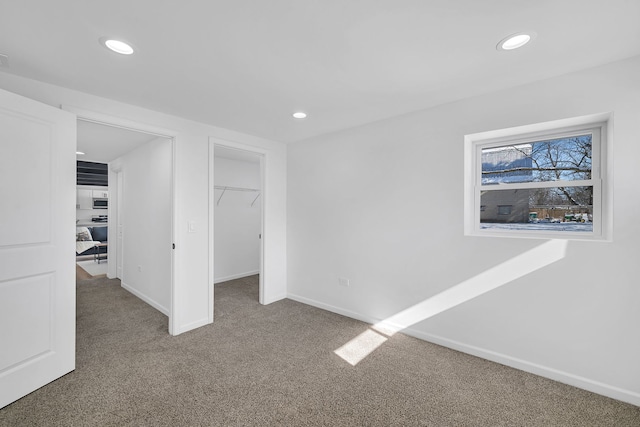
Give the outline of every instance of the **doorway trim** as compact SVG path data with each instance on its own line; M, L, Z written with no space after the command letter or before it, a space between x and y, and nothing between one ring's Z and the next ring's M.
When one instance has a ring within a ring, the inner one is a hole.
M171 234L171 240L175 246L176 238L177 224L176 199L176 146L178 135L177 131L146 124L116 116L106 114L68 105L61 105L61 109L75 114L77 120L81 120L103 125L115 127L165 138L170 140L171 148ZM175 263L175 250L170 250L171 255L170 294L170 303L168 317L168 331L170 335L176 335L179 333L178 329L177 314L174 310L178 307L177 298ZM108 250L116 250L110 245ZM211 308L214 303L210 302Z
M110 162L109 167L109 181L111 184L111 176L115 181L112 186L116 188L115 199L115 205L113 200L113 196L110 197L109 206L109 217L112 227L114 224L112 221L115 216L115 233L116 237L115 242L115 268L112 263L109 263L107 278L117 278L122 280L123 246L123 236L121 227L122 209L124 174L121 164ZM107 254L113 260L113 253Z
M215 147L217 146L232 150L242 151L257 155L260 159L261 209L261 230L260 249L259 272L259 302L264 305L266 304L265 297L265 291L269 283L265 279L265 257L266 239L269 237L265 235L265 206L268 198L265 178L268 165L268 151L257 147L235 142L223 140L213 137L209 137L209 213L208 217L209 227L209 301L214 301L214 283L215 279L214 264L215 255L214 246L214 231L215 185L214 169L215 155ZM213 303L209 308L209 321L213 323Z

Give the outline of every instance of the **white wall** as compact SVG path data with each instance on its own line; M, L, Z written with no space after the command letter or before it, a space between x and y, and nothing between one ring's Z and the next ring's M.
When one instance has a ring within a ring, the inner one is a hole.
M171 150L171 140L164 138L158 138L128 153L112 162L119 165L123 182L122 206L120 208L122 217L120 222L123 226L122 286L162 312L168 315L170 307L171 287L171 208L171 175L172 171Z
M199 327L212 321L212 314L209 310L213 284L209 279L209 186L209 141L247 149L254 149L264 153L266 161L265 184L264 218L265 224L264 272L265 304L286 297L286 145L276 142L209 125L196 122L68 89L16 76L9 73L0 73L0 88L10 91L55 107L64 106L90 111L110 123L115 118L120 123L131 123L132 128L139 129L136 124L168 130L170 135L175 137L175 228L174 293L173 297L174 315L170 321L170 333L177 334ZM197 227L194 233L188 233L188 222L194 222Z
M640 156L640 57L450 104L291 145L288 154L288 289L290 297L371 322L382 320L467 280L478 280L482 272L507 270L516 276L521 269L505 263L534 248L557 255L558 260L447 311L413 324L406 333L640 405L640 292L637 265L640 254L640 199L637 186ZM463 138L466 134L604 112L614 112L614 239L612 243L575 241L564 243L527 239L463 237ZM523 256L525 265L539 263L544 258L534 253ZM339 276L351 279L351 287L338 286Z
M214 278L216 283L257 274L260 267L260 244L259 235L261 231L261 200L255 198L261 193L226 190L223 195L223 190L215 190L215 199L221 202L214 207L215 250ZM216 186L224 186L255 189L261 189L260 176L260 164L215 157L214 180Z

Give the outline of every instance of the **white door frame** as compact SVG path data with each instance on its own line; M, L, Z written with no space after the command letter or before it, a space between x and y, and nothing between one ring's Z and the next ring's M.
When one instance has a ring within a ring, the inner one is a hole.
M60 108L76 114L78 120L86 121L95 123L153 135L169 139L171 144L171 186L170 190L171 194L171 237L172 245L175 245L177 225L176 224L177 217L176 206L176 159L176 145L178 136L178 132L171 130L137 122L122 118L63 104ZM175 309L177 306L176 302L175 259L175 251L171 250L170 300L169 317L169 334L174 335L178 334ZM108 245L108 258L115 254L115 246ZM115 232L111 229L114 227L109 227L110 241ZM111 207L109 207L109 215L111 215Z
M116 237L113 249L107 254L113 261L115 258L115 264L109 262L108 267L107 277L111 279L116 278L122 280L123 244L123 232L121 227L122 211L123 189L124 173L121 168L121 165L116 163L109 163L109 183L111 188L115 188L115 192L110 190L109 208L108 212L110 229L115 226L115 233Z
M259 148L243 144L210 137L209 140L209 213L208 217L209 223L209 299L210 303L209 310L209 321L213 323L214 280L215 282L214 265L214 259L215 255L214 246L214 227L215 189L214 176L215 146L219 146L228 149L248 152L260 156L261 209L261 233L260 246L259 277L259 303L265 305L265 290L268 285L264 274L265 244L267 237L264 232L265 228L265 205L267 198L265 180L267 166L267 151Z

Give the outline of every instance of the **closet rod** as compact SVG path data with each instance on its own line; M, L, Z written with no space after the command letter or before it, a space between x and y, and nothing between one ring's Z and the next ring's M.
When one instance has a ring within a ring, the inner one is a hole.
M226 190L238 191L257 192L261 190L257 189L240 187L222 186L215 185L217 186L214 186L215 189Z
M219 186L214 186L215 189L219 189L223 190L221 194L216 203L216 207L217 206L219 205L220 201L227 190L234 191L254 192L258 192L258 194L254 200L251 205L252 206L260 195L260 190L258 189L245 188L241 187Z

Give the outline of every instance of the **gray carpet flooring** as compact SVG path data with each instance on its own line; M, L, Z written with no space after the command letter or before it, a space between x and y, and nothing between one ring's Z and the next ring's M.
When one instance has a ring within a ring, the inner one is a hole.
M77 370L0 410L0 426L410 426L640 426L640 408L409 337L398 333L354 367L344 361L333 352L368 328L364 323L288 300L261 307L258 302L257 276L215 285L215 323L173 338L167 334L167 318L120 287L118 280L96 279L79 281L77 295Z

